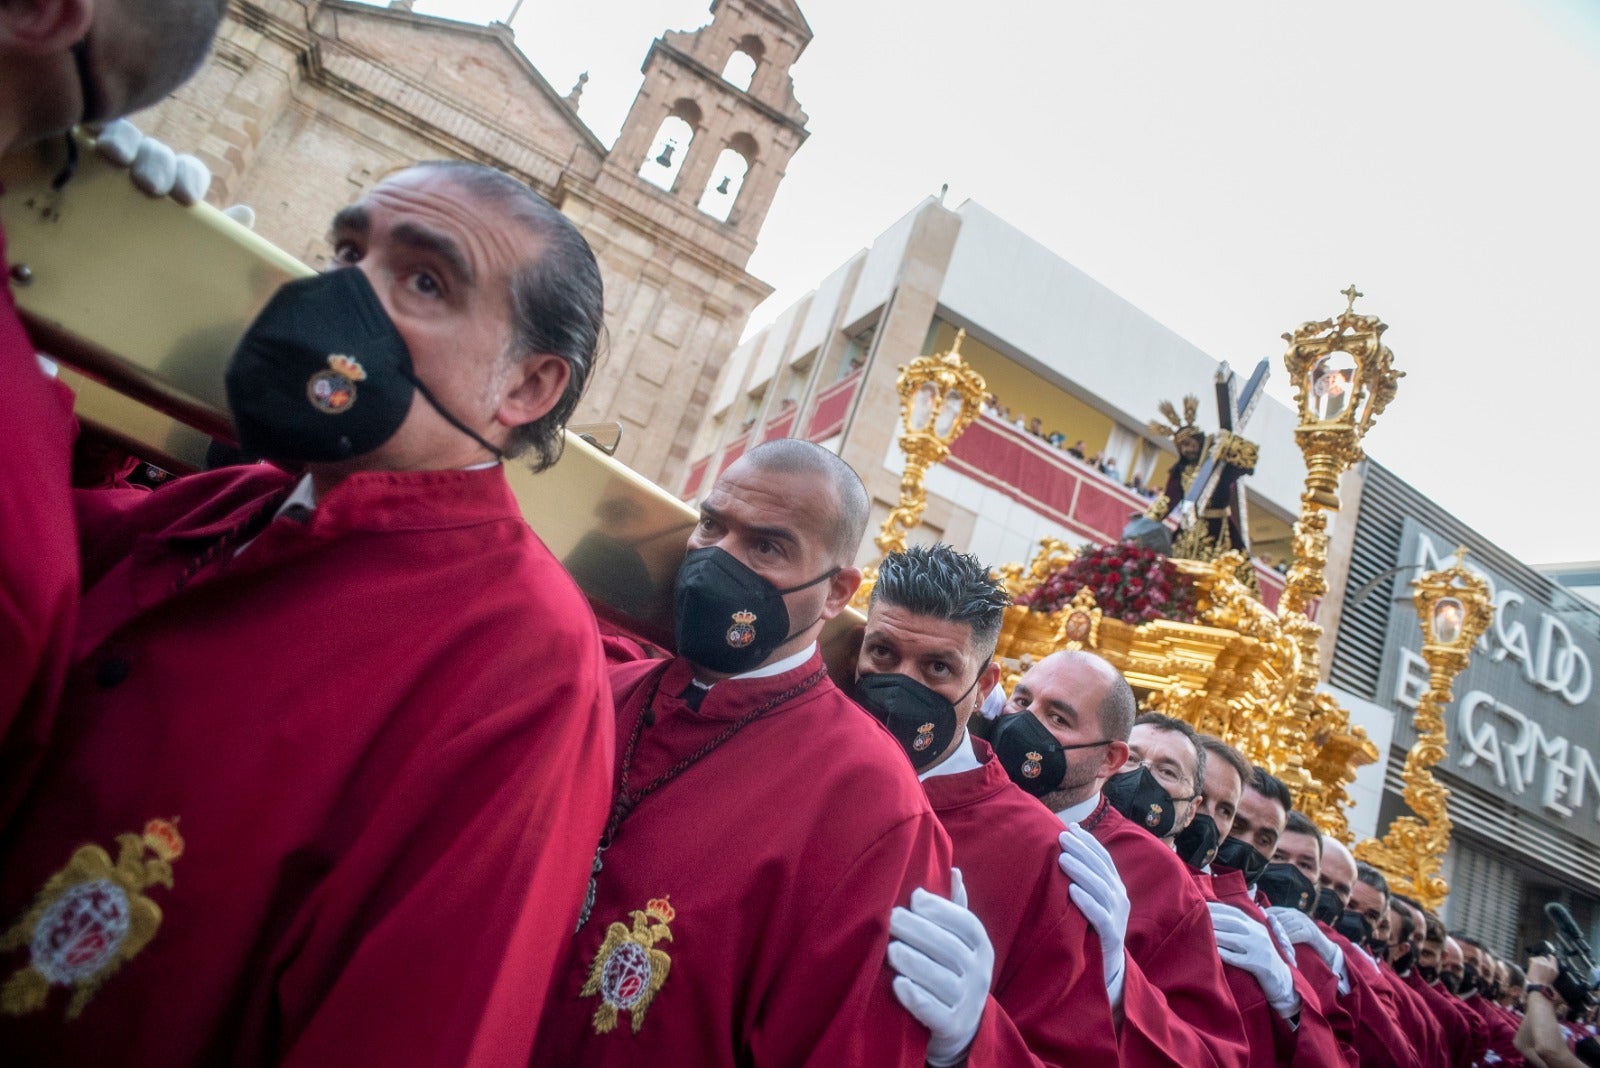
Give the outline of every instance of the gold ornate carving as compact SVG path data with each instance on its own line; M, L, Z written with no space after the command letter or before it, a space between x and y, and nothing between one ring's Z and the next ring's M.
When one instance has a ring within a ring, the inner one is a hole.
M898 503L886 517L874 542L883 555L907 550L907 532L919 523L926 508L925 476L928 468L948 457L950 446L978 415L986 389L985 379L962 360L959 352L966 330L960 329L949 352L920 357L900 367L896 386L902 402L902 431L899 442L906 459Z
M1413 584L1413 600L1425 635L1421 654L1429 669L1429 686L1418 702L1413 719L1417 737L1407 756L1402 775L1405 782L1404 799L1415 815L1393 819L1383 839L1367 839L1357 845L1355 855L1384 871L1393 889L1413 896L1429 909L1439 909L1450 887L1439 875L1452 827L1447 808L1449 790L1434 777L1432 769L1444 759L1448 747L1444 713L1452 698L1453 681L1467 665L1474 645L1493 620L1494 609L1485 579L1464 567L1465 550L1459 548L1454 566L1419 577Z

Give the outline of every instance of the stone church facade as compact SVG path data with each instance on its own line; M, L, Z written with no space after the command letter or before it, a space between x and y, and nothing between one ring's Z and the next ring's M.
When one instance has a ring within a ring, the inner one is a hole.
M614 145L608 151L576 114L580 86L563 96L538 73L501 23L481 26L413 13L407 0L380 7L340 0L233 0L215 48L204 69L173 97L135 119L143 130L203 160L214 175L208 199L219 206L246 203L257 212L256 232L315 266L328 262L327 226L332 215L386 175L420 158L464 158L495 166L527 182L575 221L593 247L604 275L609 343L574 421L616 421L624 427L618 457L660 484L677 484L724 361L738 341L751 311L771 290L745 269L786 164L808 135L788 70L812 36L793 0L712 0L710 24L693 32L667 32L651 44L643 62L644 82Z

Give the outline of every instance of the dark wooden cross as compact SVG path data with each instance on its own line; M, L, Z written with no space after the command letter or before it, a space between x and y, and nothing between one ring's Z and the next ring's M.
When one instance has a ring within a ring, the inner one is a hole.
M1240 434L1262 396L1265 382L1270 373L1270 362L1264 358L1258 364L1240 393L1237 386L1237 376L1225 361L1219 365L1215 381L1219 429ZM1208 505L1223 472L1224 464L1213 449L1202 460L1201 465L1177 511L1181 522L1190 522L1197 512ZM1236 481L1230 504L1238 524L1242 540L1248 542L1246 498L1242 484ZM1233 547L1248 554L1248 544Z

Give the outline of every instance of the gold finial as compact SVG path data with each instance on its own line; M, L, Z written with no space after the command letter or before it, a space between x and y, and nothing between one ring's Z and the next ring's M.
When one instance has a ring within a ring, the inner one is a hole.
M958 328L958 330L950 350L949 354L953 356L959 356L962 343L964 341L966 334L965 328Z
M1353 314L1353 306L1356 299L1366 295L1357 289L1353 282L1348 288L1340 291L1341 295L1345 295L1348 301L1346 314Z

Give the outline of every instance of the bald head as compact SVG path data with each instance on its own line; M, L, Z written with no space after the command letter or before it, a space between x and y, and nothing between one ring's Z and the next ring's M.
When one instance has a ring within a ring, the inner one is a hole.
M1357 879L1357 867L1353 856L1345 845L1329 835L1323 835L1321 839L1322 855L1320 884L1331 887L1339 897L1342 904L1348 905Z
M803 502L808 508L827 503L832 514L822 528L829 534L828 543L837 564L845 566L853 562L867 528L870 511L868 494L858 474L836 454L812 442L797 438L780 438L759 445L742 456L729 470L729 474L740 468L760 472L816 476L827 488L829 500Z
M1037 662L1022 678L1033 680L1036 689L1047 679L1061 687L1082 694L1084 706L1080 711L1091 711L1097 718L1100 736L1108 739L1126 741L1130 735L1137 712L1137 703L1132 690L1120 671L1103 658L1089 652L1069 650L1053 653Z

